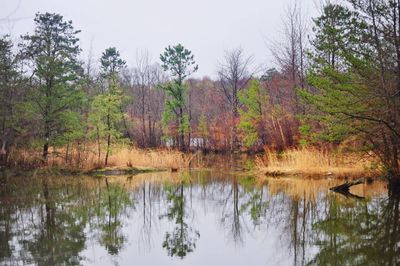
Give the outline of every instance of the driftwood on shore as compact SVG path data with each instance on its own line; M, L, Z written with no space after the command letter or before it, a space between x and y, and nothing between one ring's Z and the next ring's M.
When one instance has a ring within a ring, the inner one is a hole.
M356 185L361 184L365 182L364 179L356 179L358 180L348 181L347 181L343 184L330 188L330 190L337 192L348 192L350 187Z

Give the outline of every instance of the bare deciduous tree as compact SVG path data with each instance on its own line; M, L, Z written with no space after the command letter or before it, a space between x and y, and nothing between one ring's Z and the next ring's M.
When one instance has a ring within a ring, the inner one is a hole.
M227 101L231 108L231 118L234 124L231 130L231 142L230 140L231 151L237 150L238 144L236 125L239 115L239 109L240 105L238 93L246 87L253 75L257 72L257 68L253 67L254 60L253 56L246 56L242 48L237 48L226 52L223 62L219 64L218 73L220 87L224 94Z
M130 111L131 117L139 121L140 127L136 129L140 131L140 136L138 144L143 147L153 147L159 144L157 140L161 135L161 127L160 123L161 115L163 109L164 95L162 91L156 88L160 84L166 81L166 78L162 71L160 66L156 63L152 63L151 57L148 51L144 49L144 51L137 52L136 61L136 66L132 69L124 73L124 81L129 87L130 92L133 96L133 100L130 106Z
M293 91L293 95L296 102L295 104L296 112L300 112L301 108L295 90L298 87L305 88L305 79L306 59L305 52L307 48L307 32L308 30L306 21L303 16L303 14L296 0L294 3L287 8L283 21L283 39L277 42L275 41L270 42L270 50L277 64L280 68L281 72L286 73L291 82L291 84Z

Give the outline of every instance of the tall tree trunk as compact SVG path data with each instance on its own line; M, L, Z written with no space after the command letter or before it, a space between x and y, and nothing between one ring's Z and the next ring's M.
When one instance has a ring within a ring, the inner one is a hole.
M98 162L100 165L101 159L101 148L100 135L98 126L96 127L97 133L97 137L98 153Z
M238 107L239 109L238 91L236 87L235 87L233 91L233 95L232 96L233 100L232 111L232 119L233 125L231 129L231 148L230 146L231 152L233 152L237 151L239 145L237 129L237 120L239 116Z
M110 113L108 112L110 112L108 109L107 120L107 126L108 130L107 141L107 147L105 159L105 166L107 166L108 162L109 153L110 149L111 135L110 130L111 132L111 124L110 117Z
M142 110L142 143L143 147L146 147L148 143L147 144L146 135L145 110L145 90L143 84L142 86L141 104Z
M108 162L110 147L111 138L111 134L108 134L107 139L107 149L105 159L105 166L107 166Z
M185 151L184 135L183 126L184 124L183 109L182 107L179 107L179 123L178 127L179 141L179 147L181 151Z
M151 116L149 114L148 119L148 142L150 147L153 147L154 145L153 136L151 124L152 124L151 120Z
M46 130L45 137L45 142L43 146L43 151L42 155L45 162L47 162L48 157L49 143L49 135L50 135L48 131L49 130Z

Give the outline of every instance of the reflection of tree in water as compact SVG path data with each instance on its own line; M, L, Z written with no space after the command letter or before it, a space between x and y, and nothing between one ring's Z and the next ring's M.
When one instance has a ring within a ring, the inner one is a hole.
M231 190L227 193L223 193L224 198L221 202L222 206L222 213L221 224L228 227L231 234L235 243L240 243L243 241L242 236L242 226L240 218L241 213L239 207L239 185L236 176L232 181L231 186Z
M125 236L122 234L121 229L122 225L120 221L122 212L126 206L130 205L131 203L128 193L126 191L121 185L109 183L107 177L105 180L106 185L106 189L99 193L100 198L99 205L97 209L98 226L101 230L100 235L100 244L104 246L111 255L116 255L123 247L126 240Z
M10 244L11 240L13 236L13 226L16 222L15 214L17 211L14 205L8 204L7 200L2 201L3 197L5 200L10 192L7 189L7 187L0 184L0 263L5 259L11 257L13 250ZM1 183L1 178L0 181Z
M42 222L43 226L36 237L36 241L29 243L28 249L36 256L36 260L42 265L59 265L61 262L68 265L79 265L81 259L78 254L84 248L85 240L86 240L83 232L86 222L79 211L77 212L71 209L69 213L57 208L57 205L61 202L65 203L63 195L68 196L62 193L57 193L54 197L61 196L63 199L53 199L47 185L46 182L43 187L43 191L45 211L45 218Z
M306 193L300 191L293 194L285 193L285 189L291 190L290 186L286 187L282 186L281 190L276 191L273 195L270 194L266 196L268 203L268 211L265 216L264 224L270 227L274 227L280 234L280 238L281 242L284 246L281 248L287 248L290 256L293 260L293 265L305 265L310 255L309 248L318 237L313 231L312 225L314 221L319 219L324 208L324 198L321 193L316 200L314 200L306 197Z
M11 182L0 189L0 266L3 262L9 265L20 265L22 260L25 264L46 265L79 265L83 259L80 254L85 248L86 238L99 237L99 242L112 254L117 254L126 241L121 232L121 221L124 209L130 202L128 195L123 186L111 183L101 186L102 178L96 186L83 186L79 181L60 178L56 180L49 178L41 178L28 181L27 186L22 186ZM2 200L7 198L13 201L3 204ZM89 184L93 184L91 180L87 180Z
M165 208L158 203L162 202L163 196L163 191L161 186L153 183L151 180L144 180L139 186L135 186L131 191L130 195L133 202L135 202L135 213L130 212L133 216L135 226L137 231L134 235L138 239L135 241L138 245L138 249L147 251L145 252L150 252L153 246L154 242L153 235L154 231L160 227L159 222L159 215L165 211ZM128 179L129 183L132 180Z
M245 192L245 197L242 201L244 202L241 204L240 210L241 214L246 212L249 215L252 222L255 227L260 225L264 222L263 220L267 214L268 204L267 198L264 197L265 192L263 187L258 187L254 186L254 179L251 177L247 177L244 179L242 179L242 186L244 186Z
M386 198L380 198L374 199L369 202L365 201L355 201L353 205L347 206L346 202L340 201L339 202L334 195L328 198L329 202L326 218L319 221L314 224L315 230L322 235L316 243L320 249L314 259L309 262L309 265L399 265L400 261L400 227L399 204L399 196L397 195Z
M138 240L139 243L144 242L150 249L151 245L152 223L152 216L154 211L152 206L153 201L157 198L154 194L154 188L150 182L144 182L141 189L141 193L139 193L140 191L134 194L141 194L141 199L140 197L141 202L143 223L140 232L141 232L140 236L142 238Z
M162 245L170 256L183 258L196 249L200 233L191 227L192 211L202 210L190 208L189 188L184 183L163 186L149 182L135 187L134 193L128 193L123 183L112 182L110 177L107 182L103 179L90 179L86 187L75 180L65 186L50 180L42 183L36 180L27 186L17 186L4 190L8 187L0 187L0 265L17 265L22 263L41 265L77 265L84 259L79 256L85 248L85 239L96 239L111 254L118 254L125 245L127 237L122 234L123 223L128 213L138 217L131 222L140 226L138 233L130 237L148 237L160 221L158 215L162 212L161 218L170 221L172 227L164 236ZM197 176L197 180L192 174L190 181L194 182L193 188L196 207L203 206L205 212L220 217L226 233L233 237L233 241L245 241L252 233L257 241L270 237L269 230L271 226L280 238L276 239L277 258L283 254L294 265L400 265L400 231L399 198L394 196L369 200L347 199L340 195L330 194L322 191L311 200L302 192L289 194L284 186L272 193L267 186L262 187L254 186L254 179L241 177L235 178L224 176L213 181L207 176ZM162 204L165 194L167 197L168 209ZM131 207L133 202L138 202L134 213Z
M233 177L230 183L230 191L222 193L224 195L224 199L220 201L222 209L222 215L221 222L223 226L228 227L231 235L235 243L243 243L243 228L247 228L246 220L250 219L255 227L260 225L267 212L268 205L267 200L262 197L264 196L262 187L255 187L253 178L249 177L240 178Z
M166 189L167 195L167 200L170 204L168 210L166 214L161 216L160 218L166 217L170 221L175 221L175 229L171 232L166 232L164 240L162 244L163 248L167 250L168 255L172 257L177 256L183 258L189 253L193 252L196 247L196 243L200 236L199 232L188 225L185 220L188 218L186 212L186 202L184 194L184 185L182 181L178 187L170 187Z
M319 215L318 211L317 204L314 202L306 200L305 196L302 197L298 196L290 198L288 207L290 215L288 219L288 229L291 248L293 252L293 265L305 265L308 258L306 256L306 251L312 243L317 236L313 232L312 224L315 219L319 219Z
M13 215L7 218L15 217L13 221L14 226L13 230L18 239L22 249L20 254L23 258L24 263L40 265L79 265L81 260L79 254L84 248L86 239L83 231L85 227L86 221L85 216L77 209L71 206L77 199L68 189L64 188L50 189L47 180L43 179L41 186L34 187L37 189L36 194L41 196L34 201L29 194L23 195L28 202L20 202L18 208ZM20 259L16 258L16 264L20 265Z
M242 203L239 214L243 216L243 211L247 209L250 213L251 219L255 225L264 223L268 226L273 226L281 233L284 243L288 243L294 265L400 265L400 229L399 198L391 196L387 199L379 198L368 201L361 200L354 198L344 198L344 196L320 193L315 201L306 199L305 195L288 196L284 193L279 193L273 196L265 196L264 204L262 198L263 190L249 189L242 185L245 189L243 193L239 193L239 199ZM232 202L236 204L235 187L236 185L234 181L232 192L233 197ZM319 250L318 254L314 257L313 251L316 245Z

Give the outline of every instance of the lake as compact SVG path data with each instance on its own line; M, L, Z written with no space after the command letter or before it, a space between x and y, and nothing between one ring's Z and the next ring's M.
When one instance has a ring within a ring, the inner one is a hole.
M166 172L142 174L134 176L92 177L54 177L16 178L1 181L0 190L0 265L231 265L400 265L400 224L399 197L388 197L385 182L358 185L352 188L348 196L331 192L329 188L342 182L333 179L271 178L260 179L250 176L221 173L212 171L194 171L174 173Z

